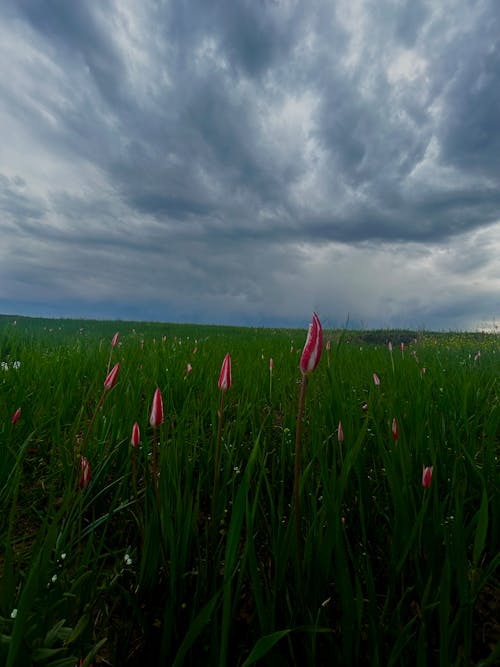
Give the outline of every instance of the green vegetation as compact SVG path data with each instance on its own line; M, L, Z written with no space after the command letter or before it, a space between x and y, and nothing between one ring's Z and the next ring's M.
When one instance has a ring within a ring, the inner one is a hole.
M400 332L323 332L332 345L309 380L302 426L300 501L301 558L298 554L293 512L294 446L300 377L299 360L307 331L0 317L0 664L10 667L91 665L302 665L355 665L494 665L500 661L499 637L500 493L498 466L500 430L500 353L497 336ZM212 498L220 393L217 383L223 357L231 353L233 382L223 402L217 496ZM152 474L153 429L148 422L155 387L162 389L165 419L157 429L157 485ZM121 332L110 363L121 363L116 385L102 396L110 358L112 335ZM80 485L82 454L91 466L91 482ZM134 450L130 441L134 421L140 425L141 445ZM422 466L434 466L430 488L422 487ZM344 441L338 442L338 421L342 422ZM10 420L18 407L22 412L15 424ZM272 384L269 375L269 358L274 360ZM397 440L392 436L393 417L397 424Z

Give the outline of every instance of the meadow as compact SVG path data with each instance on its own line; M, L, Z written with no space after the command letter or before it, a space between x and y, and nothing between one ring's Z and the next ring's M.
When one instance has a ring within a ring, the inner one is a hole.
M0 663L6 667L100 665L217 665L221 667L343 665L407 666L492 665L500 663L500 445L500 352L498 334L324 331L325 348L317 368L309 374L303 417L297 421L301 376L299 363L308 330L278 330L147 323L36 319L2 316L0 322ZM229 352L233 379L226 391L219 388L220 364ZM297 426L301 442L298 519L294 489ZM158 388L163 399L163 420L151 419L152 400Z

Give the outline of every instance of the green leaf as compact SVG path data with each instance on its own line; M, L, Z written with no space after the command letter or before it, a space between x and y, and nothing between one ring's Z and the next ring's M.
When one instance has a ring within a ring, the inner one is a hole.
M39 648L34 650L32 655L32 659L35 663L38 662L43 662L48 660L53 657L57 656L66 651L65 648Z
M62 619L51 628L47 633L43 643L45 648L52 648L57 640L63 640L71 630L70 628L64 626L66 619Z
M260 638L254 646L251 652L241 667L248 667L259 660L269 652L276 643L291 632L292 632L291 628L285 630L277 631L275 632Z
M78 621L76 625L68 634L65 639L65 644L68 645L76 641L87 626L89 620L88 615L83 615Z
M178 650L174 661L171 667L177 667L183 664L184 659L187 653L194 643L196 639L202 631L209 623L217 603L220 594L218 592L200 611L191 624L187 633Z
M478 563L484 548L488 529L488 499L486 489L483 489L482 499L480 508L477 513L477 526L475 536L473 551L473 566L476 567Z
M9 534L6 541L3 571L3 575L0 581L0 607L5 615L8 615L12 609L15 598L15 581L14 572L13 553Z

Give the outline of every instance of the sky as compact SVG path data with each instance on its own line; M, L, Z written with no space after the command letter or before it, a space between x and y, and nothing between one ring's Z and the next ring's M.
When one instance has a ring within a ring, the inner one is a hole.
M411 328L434 330L495 330L500 318L500 2L495 0L108 0L3 0L0 4L0 313L23 315L269 326L307 326L315 310L326 327Z

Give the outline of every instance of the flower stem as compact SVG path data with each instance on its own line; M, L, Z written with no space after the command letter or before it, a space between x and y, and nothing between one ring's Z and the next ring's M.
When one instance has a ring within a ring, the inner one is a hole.
M222 390L220 404L218 412L218 423L214 464L214 476L212 498L213 507L212 516L213 525L215 526L216 500L219 474L219 467L220 447L222 424L222 416L224 404L224 400L225 392Z
M160 504L159 497L158 480L157 457L157 429L155 425L153 428L153 456L152 469L153 479L155 498L159 521L160 519Z
M300 474L301 468L300 464L301 452L301 437L302 423L305 401L305 396L307 384L307 375L303 373L299 401L297 416L295 450L294 473L294 502L295 524L297 547L297 555L299 568L301 567L302 559L302 546L300 526Z
M97 415L99 411L102 406L107 392L106 393L106 389L102 394L95 410L92 417L87 430L86 435L82 443L80 452L81 456L85 456L85 450Z

